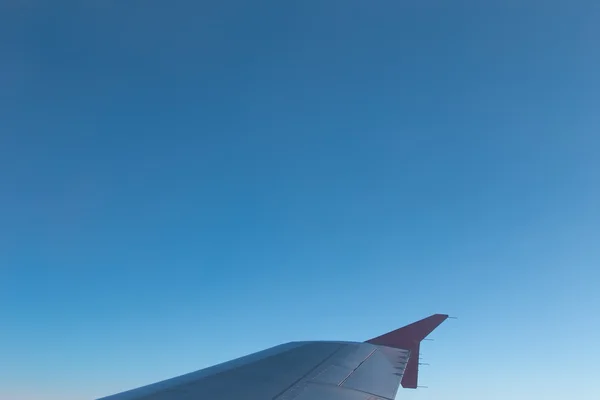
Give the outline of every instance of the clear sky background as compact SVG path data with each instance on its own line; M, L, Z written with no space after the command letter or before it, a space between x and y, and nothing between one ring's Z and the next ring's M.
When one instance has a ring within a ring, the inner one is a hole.
M600 6L597 1L390 1L343 0L263 1L12 1L0 4L0 400L61 400L92 399L191 371L287 341L305 339L364 340L438 311L460 317L442 325L423 349L425 360L420 383L431 388L400 392L397 398L418 400L599 399L600 314Z

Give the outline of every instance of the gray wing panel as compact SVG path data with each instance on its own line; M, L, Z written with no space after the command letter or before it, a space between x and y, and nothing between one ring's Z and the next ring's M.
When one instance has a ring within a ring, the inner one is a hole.
M409 352L365 343L335 342L298 342L275 347L258 353L209 368L147 386L104 398L99 400L198 400L202 399L219 400L360 400L393 399L399 384Z
M177 400L198 399L225 400L242 399L255 400L271 399L284 392L304 377L340 349L344 345L336 342L299 342L279 346L216 366L122 393L100 399L101 400Z
M341 385L346 388L359 390L365 392L384 398L391 399L395 398L409 354L409 352L405 350L387 348L384 350L379 348L356 369ZM396 362L393 363L390 356L394 356Z
M347 344L326 362L306 378L284 393L278 400L370 400L393 400L399 387L410 352L406 350L396 349L363 343L358 344Z

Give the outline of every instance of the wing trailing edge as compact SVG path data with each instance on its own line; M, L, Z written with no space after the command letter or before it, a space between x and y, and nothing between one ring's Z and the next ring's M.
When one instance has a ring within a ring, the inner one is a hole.
M420 343L425 338L443 322L448 318L448 315L442 314L435 314L428 317L390 332L366 341L367 343L384 346L403 349L410 350L410 356L403 375L401 383L403 388L417 388L418 384L418 371Z

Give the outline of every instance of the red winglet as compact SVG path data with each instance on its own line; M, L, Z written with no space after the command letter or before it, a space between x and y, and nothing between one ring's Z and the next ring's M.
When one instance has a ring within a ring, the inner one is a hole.
M403 375L401 383L404 388L416 388L418 384L418 375L419 353L420 342L425 338L444 321L448 318L448 315L442 314L435 314L428 317L408 325L372 339L368 340L367 343L410 350L410 356Z

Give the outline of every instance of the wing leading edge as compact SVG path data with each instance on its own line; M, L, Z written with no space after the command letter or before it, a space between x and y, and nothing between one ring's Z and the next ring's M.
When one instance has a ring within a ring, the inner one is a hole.
M295 342L282 345L208 368L146 386L103 398L98 400L195 400L199 399L224 400L373 400L393 400L400 385L406 388L417 387L419 343L446 319L447 315L437 314L364 342L333 342L327 341Z

